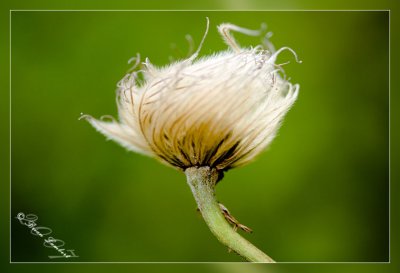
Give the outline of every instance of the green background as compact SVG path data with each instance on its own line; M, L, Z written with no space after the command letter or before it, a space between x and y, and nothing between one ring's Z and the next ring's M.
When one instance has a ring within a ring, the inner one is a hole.
M202 50L202 56L227 48L216 31L217 24L228 22L256 30L263 21L274 34L272 41L276 47L291 46L304 62L297 65L289 53L282 53L278 62L292 61L284 68L293 83L301 83L299 99L287 116L277 137L270 147L251 164L228 172L217 188L218 199L228 207L234 216L254 230L252 235L243 235L279 262L388 262L388 205L389 181L388 154L389 104L388 81L388 12L231 12L225 11L215 12L149 12L43 12L13 11L12 18L12 215L22 212L36 214L40 225L52 228L54 237L64 240L67 248L75 249L80 258L74 261L193 262L226 261L242 261L240 257L232 254L213 237L196 210L196 206L183 174L152 159L128 152L113 142L107 140L84 121L78 121L81 112L99 116L109 114L116 116L115 93L116 84L130 67L126 62L138 52L158 66L169 64L169 56L179 58L186 54L188 46L184 37L191 33L197 46L204 32L206 15L210 18L211 28ZM54 250L43 247L40 239L29 234L29 230L14 219L12 223L12 261L51 261L46 256L55 254ZM259 39L238 34L236 38L243 45L259 44Z

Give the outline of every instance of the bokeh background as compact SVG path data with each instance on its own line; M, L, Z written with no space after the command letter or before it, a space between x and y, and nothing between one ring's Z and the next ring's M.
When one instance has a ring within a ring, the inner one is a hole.
M12 215L22 212L38 214L38 224L52 228L54 237L64 240L68 249L75 249L80 258L75 261L189 262L242 261L240 257L228 252L212 235L196 210L196 206L183 174L156 161L127 151L100 135L86 121L78 121L81 112L98 117L105 114L116 115L115 94L116 84L130 68L126 61L138 52L158 66L169 64L169 57L183 58L189 49L184 35L191 34L197 46L205 30L205 17L210 17L211 27L200 55L206 55L227 48L216 31L217 24L228 22L256 30L263 21L274 34L271 40L276 47L291 46L304 62L297 65L289 52L281 53L279 62L292 61L284 68L292 82L301 84L299 99L287 116L278 136L266 152L250 165L228 172L217 188L218 199L228 207L234 216L254 230L253 234L243 235L279 262L386 262L389 256L388 207L389 182L388 153L389 104L388 87L388 12L273 12L264 11L230 12L226 11L188 12L135 11L117 12L39 12L19 11L12 14ZM14 219L12 223L12 261L49 261L48 256L56 252L41 246L42 242ZM237 34L236 38L243 45L256 45L261 39Z

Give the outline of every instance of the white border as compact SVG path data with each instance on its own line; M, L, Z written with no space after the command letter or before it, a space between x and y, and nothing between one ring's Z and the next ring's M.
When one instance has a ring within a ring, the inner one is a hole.
M143 9L135 10L127 9L105 10L101 9L95 10L87 10L83 9L79 10L66 10L16 9L10 9L9 12L9 94L9 127L10 131L9 133L10 141L9 139L10 164L9 169L10 173L9 192L10 202L9 247L9 264L252 264L248 262L127 262L76 262L72 261L68 262L13 262L11 255L11 221L12 217L11 204L11 124L11 81L12 77L11 66L12 41L11 40L12 20L11 16L13 12L161 12L188 12L200 12L204 11L215 12L258 12L256 11L265 12L356 12L360 11L365 12L380 12L384 11L388 12L388 24L389 28L388 39L388 54L389 52L388 61L389 68L388 78L389 82L388 89L388 123L389 128L388 159L389 166L388 171L388 188L389 192L388 199L388 228L389 232L388 245L388 261L384 262L277 262L276 264L391 264L391 176L391 154L390 149L391 145L391 121L390 117L391 107L390 103L391 85L391 9L375 9L345 10L335 9L337 10L308 10L310 9L286 10L258 10L254 9L240 10L225 10L221 9L207 10L196 9L192 10L171 10ZM256 262L252 262L256 264L267 264L269 263Z

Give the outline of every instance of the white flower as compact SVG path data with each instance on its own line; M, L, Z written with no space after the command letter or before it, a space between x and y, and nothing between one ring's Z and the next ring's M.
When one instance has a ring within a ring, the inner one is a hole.
M289 50L295 54L290 48L285 47L273 52L264 49L260 46L253 48L240 48L229 31L232 30L254 35L259 33L228 24L223 24L217 27L223 38L230 47L228 50L197 59L198 52L204 41L207 31L197 52L189 58L161 68L154 67L147 58L142 71L128 74L118 84L117 100L119 115L119 122L98 120L87 115L83 116L101 133L132 151L155 157L168 164L182 170L195 166L207 166L222 171L245 164L265 149L275 136L284 116L296 100L299 88L299 84L293 85L280 75L281 67L275 64L277 56L284 50ZM144 80L139 84L138 73L142 73Z

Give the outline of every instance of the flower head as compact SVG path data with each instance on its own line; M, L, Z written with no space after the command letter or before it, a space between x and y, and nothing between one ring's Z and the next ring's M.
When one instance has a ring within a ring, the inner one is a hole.
M198 54L207 32L204 36L199 48L190 58L159 68L152 65L147 58L141 71L128 74L118 83L117 99L119 122L98 120L87 115L83 116L101 133L132 151L155 157L168 164L182 170L195 166L208 166L220 171L239 166L248 162L265 149L275 136L284 116L297 98L299 84L293 85L281 76L281 67L275 63L278 55L284 50L290 50L297 57L292 49L285 47L276 51L263 49L260 45L254 48L240 48L229 31L237 31L255 36L259 31L252 31L229 24L222 24L217 28L230 48L225 51L197 59ZM143 81L138 81L138 73L142 73Z

